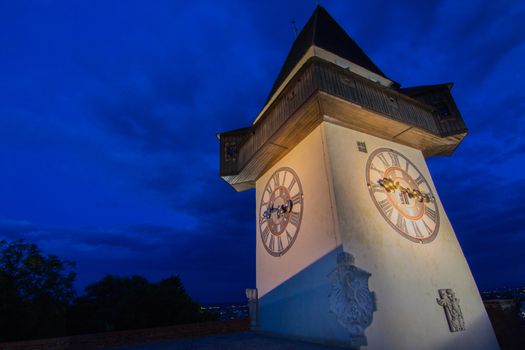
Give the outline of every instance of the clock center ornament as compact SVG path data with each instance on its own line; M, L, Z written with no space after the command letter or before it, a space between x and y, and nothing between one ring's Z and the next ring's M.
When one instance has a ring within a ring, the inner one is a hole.
M260 204L259 221L260 236L265 248L270 255L277 257L284 255L292 246L296 239L299 232L303 211L303 192L301 183L299 178L295 171L288 167L283 167L275 171L268 181L264 189Z
M386 148L381 148L374 151L369 157L366 167L366 179L369 192L374 203L384 218L398 233L412 241L422 243L428 243L435 239L439 228L439 213L436 201L428 182L416 166L406 157L397 151Z

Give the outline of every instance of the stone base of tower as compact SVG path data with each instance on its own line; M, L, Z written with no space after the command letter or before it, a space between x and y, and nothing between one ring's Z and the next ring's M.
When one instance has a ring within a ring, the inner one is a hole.
M260 301L260 331L266 333L326 344L355 347L367 345L366 337L362 334L353 334L338 323L336 314L338 311L345 312L343 303L338 305L334 293L334 284L330 276L336 270L334 263L343 250L339 247L295 275L265 295Z

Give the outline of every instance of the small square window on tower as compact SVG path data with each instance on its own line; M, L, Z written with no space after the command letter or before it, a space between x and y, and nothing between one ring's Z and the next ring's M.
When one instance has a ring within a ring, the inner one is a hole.
M357 146L359 151L365 153L367 153L367 150L365 142L359 141L357 141Z

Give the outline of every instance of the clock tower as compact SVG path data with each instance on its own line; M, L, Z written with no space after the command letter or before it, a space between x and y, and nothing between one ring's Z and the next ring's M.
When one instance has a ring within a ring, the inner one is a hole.
M220 144L220 176L237 191L256 189L256 278L258 305L258 328L260 332L355 348L366 346L373 349L497 349L498 345L474 280L426 165L426 158L451 155L468 132L451 94L452 83L404 88L384 74L322 7L318 6L296 39L261 111L251 126L219 134Z

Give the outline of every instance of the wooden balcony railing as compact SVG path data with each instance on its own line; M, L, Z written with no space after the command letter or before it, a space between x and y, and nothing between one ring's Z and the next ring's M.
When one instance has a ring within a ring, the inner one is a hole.
M254 156L293 115L307 101L319 91L359 106L365 109L393 120L424 131L438 137L447 136L466 132L466 127L454 104L449 118L445 125L436 108L426 100L412 98L398 91L387 88L355 74L334 64L318 58L312 58L304 65L255 124L246 128L220 134L221 165L220 170L220 175L228 181L237 174L251 161Z

